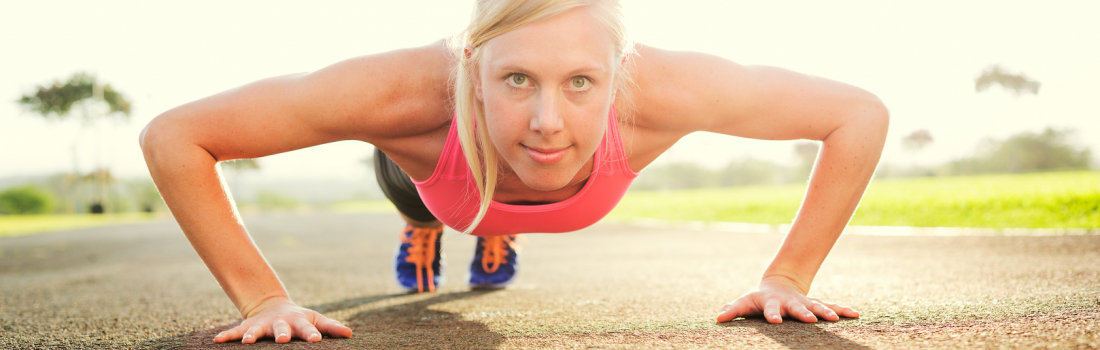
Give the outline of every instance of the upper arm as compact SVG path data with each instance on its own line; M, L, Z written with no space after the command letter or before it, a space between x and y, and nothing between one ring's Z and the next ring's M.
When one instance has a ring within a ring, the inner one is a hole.
M859 88L839 82L768 66L744 66L716 56L690 52L672 52L640 46L636 73L642 99L639 103L639 116L646 121L683 134L698 131L707 131L749 138L775 140L806 139L823 140L834 130L856 118L877 113L885 116L885 109L877 97Z
M143 146L150 142L150 137L184 140L202 147L217 160L259 157L341 140L360 140L381 146L431 131L449 122L447 81L452 62L441 41L428 46L349 59L311 73L280 76L259 81L186 104L164 113L151 122L142 135Z

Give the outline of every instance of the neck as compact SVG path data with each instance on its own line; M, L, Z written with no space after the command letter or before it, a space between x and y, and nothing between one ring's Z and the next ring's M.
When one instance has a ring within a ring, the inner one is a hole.
M577 194L582 189L589 179L594 168L594 157L588 161L566 186L560 189L549 191L534 190L525 184L513 173L508 169L504 169L500 174L497 187L493 197L493 201L516 205L531 205L548 204L563 201Z

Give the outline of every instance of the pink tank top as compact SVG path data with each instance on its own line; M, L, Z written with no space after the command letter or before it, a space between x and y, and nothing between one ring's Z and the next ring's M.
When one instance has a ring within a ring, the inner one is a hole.
M560 202L538 205L513 205L493 201L486 215L472 233L477 236L494 236L524 233L558 233L575 231L590 226L608 214L621 199L637 174L629 168L619 132L615 109L612 105L606 131L594 155L593 172L580 191L573 196ZM452 122L443 151L431 177L423 181L413 180L424 203L436 218L448 226L458 229L466 228L476 215L480 196L458 139L456 123Z

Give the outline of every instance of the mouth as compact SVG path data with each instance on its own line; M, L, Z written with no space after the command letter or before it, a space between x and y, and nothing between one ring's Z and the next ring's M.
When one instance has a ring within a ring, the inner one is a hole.
M558 148L534 148L522 145L529 156L533 160L539 163L548 165L556 163L562 160L565 156L570 147Z

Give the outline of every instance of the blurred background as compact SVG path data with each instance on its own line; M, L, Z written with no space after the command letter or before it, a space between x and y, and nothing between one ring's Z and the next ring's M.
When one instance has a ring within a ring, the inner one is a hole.
M251 1L45 1L8 3L0 13L0 46L4 51L0 81L0 214L160 213L166 211L150 179L137 140L139 132L153 117L176 106L270 76L312 71L347 58L425 44L461 32L472 10L473 1L321 1L286 3ZM891 130L876 178L949 178L987 174L1017 174L1071 170L1095 174L1100 136L1100 89L1100 27L1095 20L1100 3L1087 1L1039 2L971 1L880 2L876 1L623 1L633 40L665 49L707 52L743 64L773 65L862 87L878 95L892 112ZM385 207L369 166L370 145L359 142L340 142L258 159L221 164L227 181L242 211L365 210ZM672 191L698 188L803 185L819 146L815 142L750 140L699 132L684 139L644 171L632 191Z

